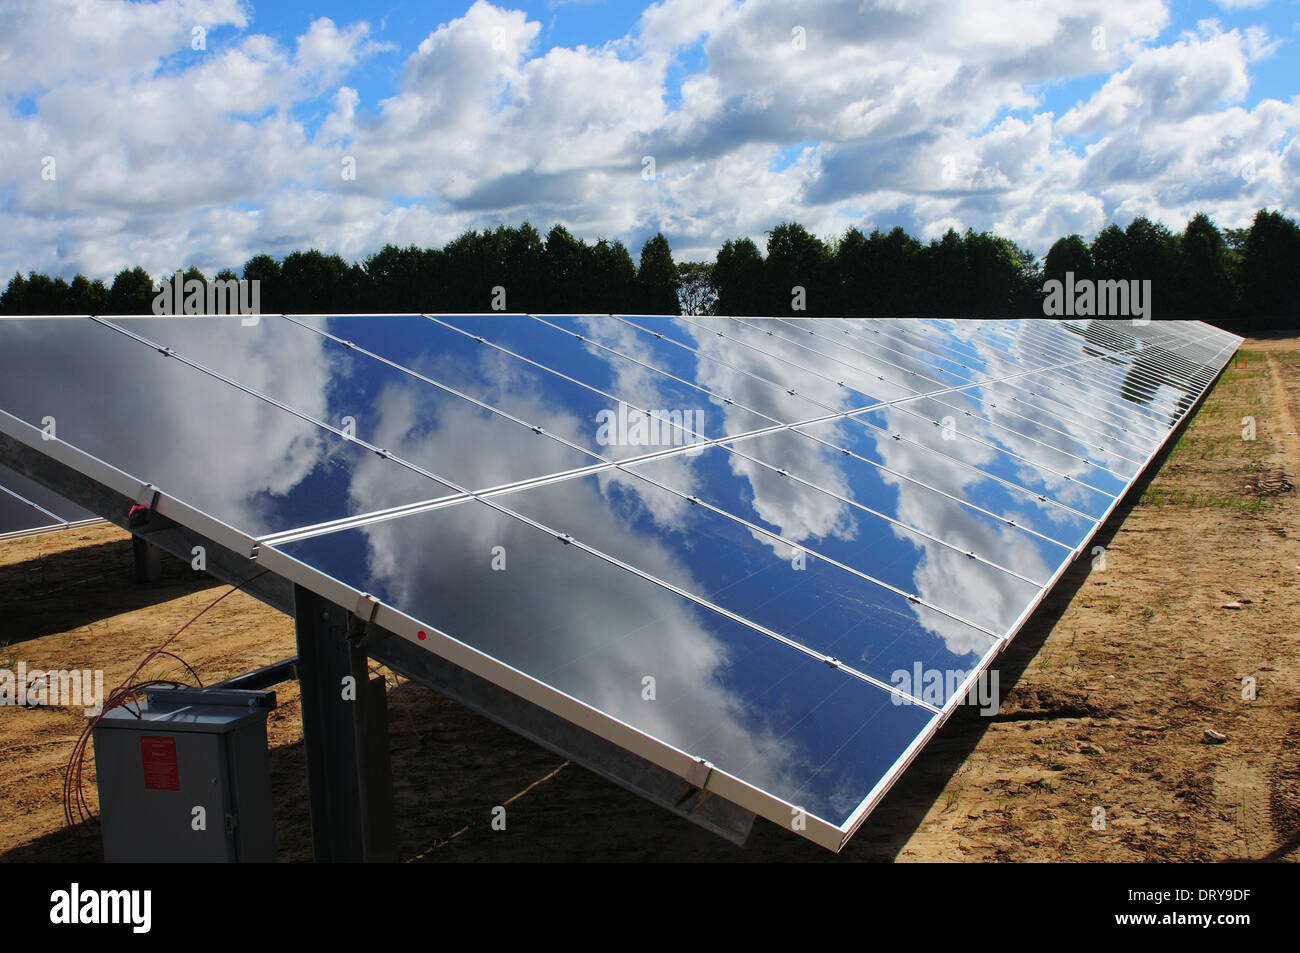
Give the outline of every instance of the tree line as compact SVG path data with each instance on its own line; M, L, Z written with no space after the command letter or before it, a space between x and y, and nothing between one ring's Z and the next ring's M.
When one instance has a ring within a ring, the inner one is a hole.
M646 241L636 262L622 242L603 239L588 244L557 224L544 237L530 224L466 232L441 248L387 246L358 263L315 250L295 251L278 260L262 253L244 263L238 275L226 268L212 278L259 280L261 310L266 313L375 312L514 312L849 316L1041 317L1046 281L1065 278L1151 280L1153 318L1207 318L1221 324L1280 325L1300 320L1300 226L1281 213L1261 208L1248 229L1220 229L1204 214L1195 215L1180 234L1142 216L1123 229L1109 224L1089 243L1076 233L1054 242L1044 260L991 232L949 232L925 244L899 228L866 234L854 227L840 237L824 241L792 221L768 231L765 255L749 237L724 242L713 262L676 262L662 233ZM156 293L155 281L142 267L122 269L109 284L78 275L71 281L34 272L14 275L0 299L0 314L151 314ZM209 281L198 269L188 268L183 278Z

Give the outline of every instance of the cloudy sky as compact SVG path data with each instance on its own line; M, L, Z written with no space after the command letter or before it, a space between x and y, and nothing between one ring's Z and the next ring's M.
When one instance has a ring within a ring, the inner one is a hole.
M19 269L105 277L137 263L156 275L179 266L237 267L252 254L315 247L356 260L389 243L439 245L467 229L530 220L542 230L559 221L584 238L619 238L636 253L646 237L662 229L679 258L710 259L720 242L794 219L827 238L850 227L904 227L926 239L950 227L994 230L1043 255L1053 238L1146 214L1176 228L1201 209L1222 225L1243 226L1261 205L1300 212L1300 3L1295 0L1127 0L827 0L815 3L722 0L481 2L240 2L236 0L6 0L0 7L0 276Z

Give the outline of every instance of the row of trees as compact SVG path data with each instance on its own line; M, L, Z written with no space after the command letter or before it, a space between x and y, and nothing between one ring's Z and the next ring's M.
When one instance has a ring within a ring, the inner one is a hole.
M638 266L622 243L602 239L590 245L557 224L543 240L533 226L466 232L442 248L388 246L357 264L316 250L294 251L280 261L261 253L243 264L241 278L259 281L262 312L472 312L494 310L546 312L607 312L678 313L676 268L667 240L660 234L644 243ZM151 313L156 290L149 273L138 267L121 271L109 285L77 275L71 282L37 273L14 276L0 300L1 314L91 313L96 314ZM207 279L197 268L184 271L184 281ZM212 277L221 280L238 277L225 269ZM174 273L160 275L160 280L173 279Z
M835 242L822 242L797 224L783 224L770 231L765 259L750 238L724 243L709 274L715 295L714 313L744 315L805 313L810 316L870 316L938 314L978 317L1042 314L1038 296L1039 276L1033 256L1008 240L988 233L968 232L963 236L951 230L941 238L924 245L900 228L865 235L855 227Z
M1150 278L1155 317L1184 317L1207 318L1265 325L1300 320L1300 225L1280 213L1260 209L1249 228L1220 230L1204 213L1194 216L1180 235L1141 217L1122 230L1112 224L1100 231L1090 244L1076 234L1059 240L1051 247L1044 264L1044 279L1061 279L1067 271L1079 278Z
M765 256L750 238L725 242L712 263L676 262L662 233L645 242L637 264L622 243L603 239L588 245L557 224L544 238L530 225L467 232L441 248L388 246L356 264L315 250L293 252L279 261L262 253L242 266L241 278L260 281L262 312L483 312L491 310L572 313L672 313L748 315L1001 317L1043 315L1043 283L1054 278L1151 280L1152 317L1192 317L1266 325L1300 319L1300 225L1280 213L1261 209L1250 228L1221 230L1203 213L1194 217L1180 235L1143 217L1123 229L1110 224L1089 243L1077 234L1055 241L1041 266L1034 255L992 232L949 232L925 244L898 228L866 234L855 228L828 242L791 222L769 231ZM150 275L138 267L121 271L109 285L77 275L71 282L33 272L13 277L0 300L0 314L98 313L151 313L156 291ZM184 276L205 283L205 276L191 267ZM225 269L213 278L237 278Z

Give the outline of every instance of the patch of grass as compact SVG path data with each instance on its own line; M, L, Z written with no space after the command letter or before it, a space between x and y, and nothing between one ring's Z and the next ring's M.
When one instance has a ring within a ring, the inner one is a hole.
M1235 426L1230 432L1198 433L1187 433L1175 444L1166 460L1166 467L1184 469L1189 462L1197 460L1213 460L1245 457L1249 468L1262 468L1266 451L1259 441L1247 441L1242 438L1240 428ZM1258 427L1259 416L1257 412L1256 417Z
M1144 488L1137 505L1160 507L1167 506L1185 506L1193 508L1213 508L1255 515L1262 513L1267 507L1266 499L1253 495L1239 496L1226 493L1207 491L1192 491L1165 483L1153 483Z
M1118 613L1124 605L1120 599L1113 597L1104 597L1098 600L1098 605L1103 611L1111 614Z

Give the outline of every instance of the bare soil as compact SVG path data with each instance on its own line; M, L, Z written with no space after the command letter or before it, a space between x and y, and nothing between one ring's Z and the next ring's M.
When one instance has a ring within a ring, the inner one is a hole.
M1098 534L1105 564L1086 556L1071 569L1000 660L1001 710L991 719L963 709L946 724L838 858L761 819L743 849L725 842L443 698L387 672L399 850L406 860L873 860L1162 861L1298 860L1300 843L1300 525L1293 482L1300 471L1300 338L1251 339L1180 434ZM100 668L108 688L124 679L148 653L228 589L172 559L157 587L135 584L128 535L114 526L98 526L0 543L0 668ZM0 861L102 860L95 823L64 827L63 774L85 718L68 709L3 707L0 715ZM205 614L170 646L208 683L294 653L292 620L238 592ZM277 686L279 706L268 719L279 857L287 862L311 859L298 690L293 682ZM186 669L165 658L146 674L188 680ZM491 829L492 807L507 804L507 830ZM93 759L86 758L85 795L95 804ZM1206 728L1227 735L1224 744L1205 743ZM1255 418L1255 440L1242 439L1246 417Z

